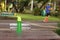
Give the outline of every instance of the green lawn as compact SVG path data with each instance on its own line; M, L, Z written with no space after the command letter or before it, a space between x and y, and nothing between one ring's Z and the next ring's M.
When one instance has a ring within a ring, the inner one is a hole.
M31 14L18 14L20 15L22 19L27 20L33 20L37 21L42 20L46 17L42 16L35 16ZM50 15L49 20L50 21L60 21L60 19L55 17L51 17Z

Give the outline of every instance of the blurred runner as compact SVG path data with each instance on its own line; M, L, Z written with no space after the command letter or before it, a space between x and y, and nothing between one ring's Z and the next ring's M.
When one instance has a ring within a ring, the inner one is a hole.
M51 7L49 3L46 7L46 16L44 20L42 21L44 22L48 22L48 18L50 14L50 9Z

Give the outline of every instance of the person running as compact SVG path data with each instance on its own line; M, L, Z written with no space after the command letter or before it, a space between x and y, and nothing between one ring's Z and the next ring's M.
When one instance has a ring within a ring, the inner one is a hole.
M50 9L51 7L49 3L46 7L46 16L43 21L44 22L48 22L48 17L50 14Z
M49 3L46 7L46 16L49 16L50 14L50 9L51 7Z

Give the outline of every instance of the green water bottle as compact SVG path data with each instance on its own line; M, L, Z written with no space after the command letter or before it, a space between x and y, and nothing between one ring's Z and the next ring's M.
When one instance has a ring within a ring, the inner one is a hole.
M16 31L18 34L22 32L22 24L21 17L19 16L17 16L17 27Z

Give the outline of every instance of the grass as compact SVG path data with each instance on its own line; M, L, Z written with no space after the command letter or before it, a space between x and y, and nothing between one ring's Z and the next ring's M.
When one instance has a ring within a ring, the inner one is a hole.
M18 14L20 15L22 19L29 20L33 20L37 21L42 20L46 17L44 16L35 16L31 14ZM49 20L50 21L60 21L60 19L55 17L51 17L50 15Z

